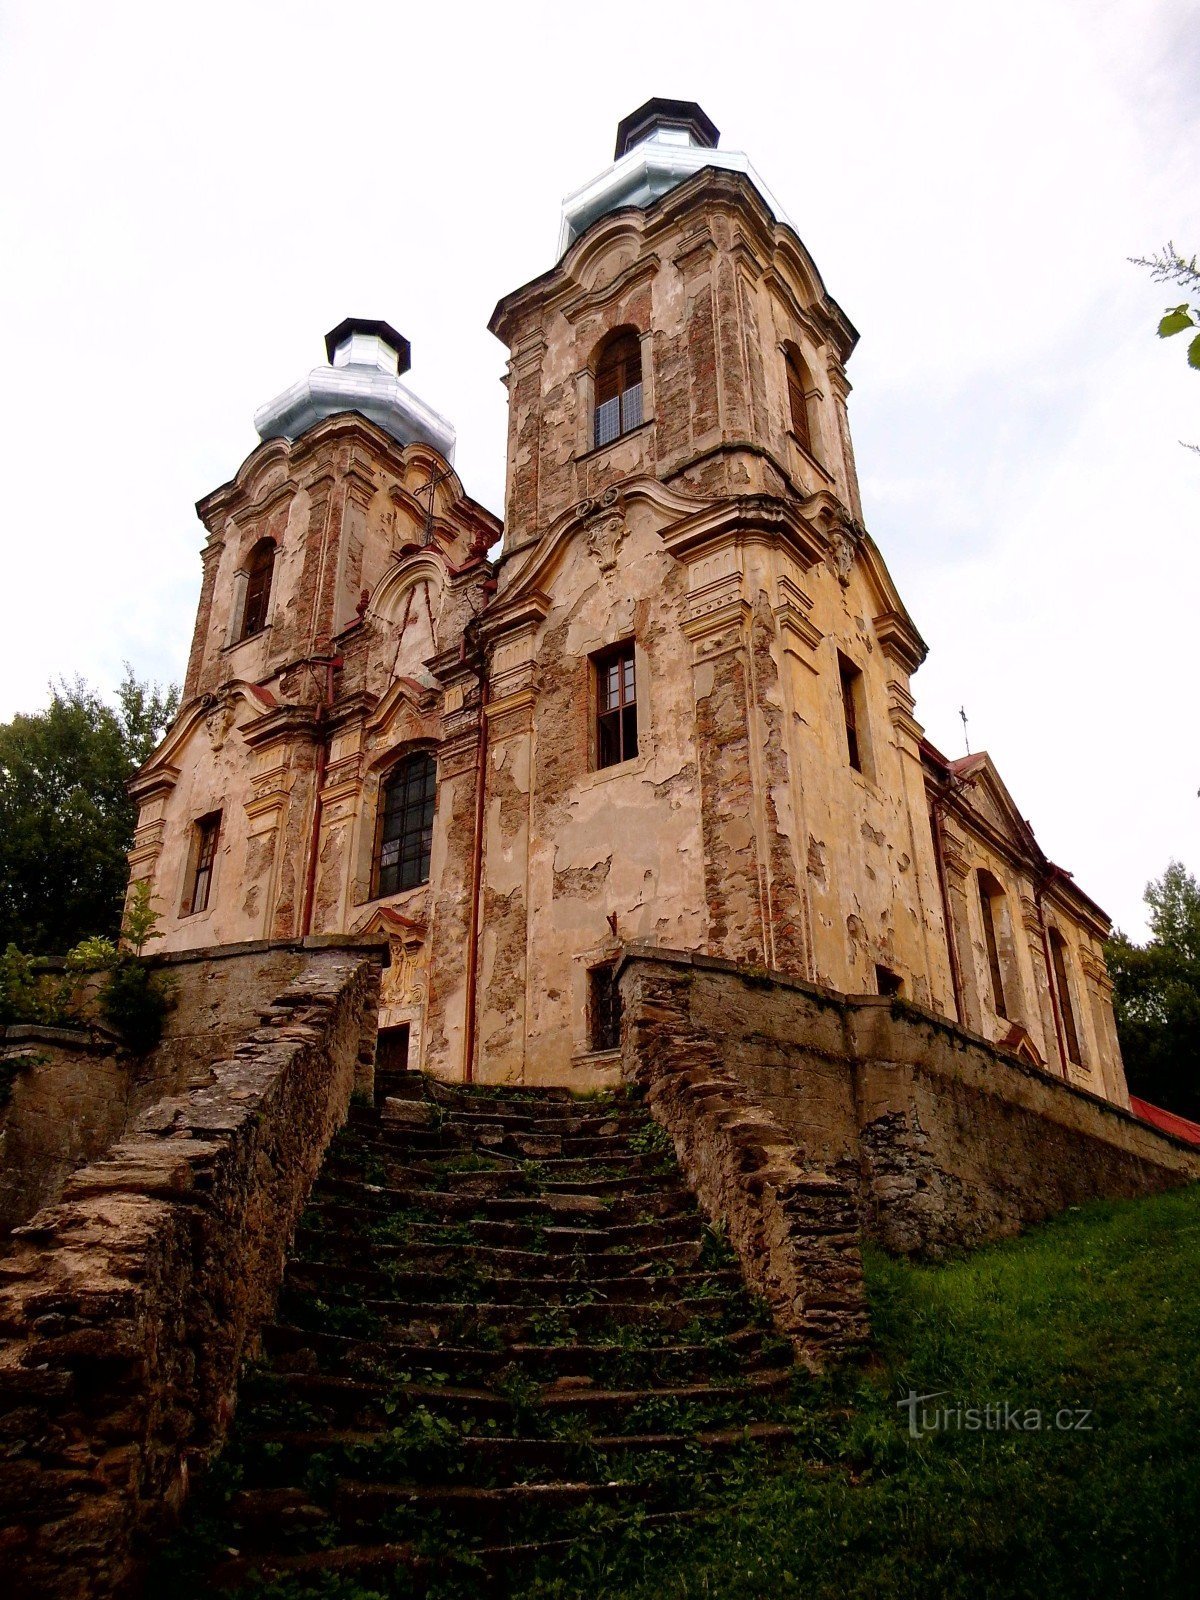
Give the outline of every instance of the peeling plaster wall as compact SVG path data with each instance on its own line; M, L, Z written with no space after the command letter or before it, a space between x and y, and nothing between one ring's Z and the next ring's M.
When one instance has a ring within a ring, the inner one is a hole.
M588 1082L587 967L611 955L621 938L701 945L706 939L693 709L687 674L680 670L678 624L684 597L684 575L663 548L647 515L633 512L617 545L591 547L585 531L577 536L559 571L538 648L538 692L533 724L533 782L529 811L526 1074L528 1081L561 1080L564 1064L573 1060ZM634 639L638 694L638 756L616 767L594 768L595 691L590 656L623 639Z

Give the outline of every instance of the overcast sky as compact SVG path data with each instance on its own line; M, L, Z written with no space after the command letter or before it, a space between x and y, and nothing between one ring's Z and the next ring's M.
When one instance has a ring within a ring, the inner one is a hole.
M1143 930L1142 886L1175 856L1200 871L1196 685L1200 459L1177 442L1200 439L1200 376L1152 332L1162 308L1183 298L1126 263L1167 241L1200 251L1200 25L1191 0L809 3L425 4L208 2L201 7L4 0L0 5L0 158L3 162L3 310L0 718L45 704L50 678L80 673L108 691L128 659L141 676L181 677L201 578L195 500L230 477L255 444L253 411L323 358L322 334L346 314L387 318L413 341L412 387L458 427L457 464L469 493L501 511L504 461L504 352L485 327L497 298L553 264L561 198L610 161L616 121L652 94L699 99L729 148L746 150L790 216L862 340L851 362L851 418L869 525L932 652L914 683L928 735L950 755L963 752L962 705L973 749L988 748L1045 848L1131 932Z

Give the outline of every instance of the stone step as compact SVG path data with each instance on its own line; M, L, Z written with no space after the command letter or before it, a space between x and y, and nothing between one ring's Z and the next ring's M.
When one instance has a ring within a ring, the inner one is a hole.
M233 1496L229 1507L242 1553L294 1552L305 1545L327 1548L332 1536L341 1545L355 1544L367 1536L418 1539L428 1530L432 1518L453 1534L454 1547L482 1545L503 1538L506 1543L536 1533L539 1519L595 1506L663 1504L670 1496L670 1485L638 1482L551 1480L500 1485L387 1483L341 1478L327 1491L314 1493L306 1489L285 1487L243 1489Z
M431 1106L431 1129L464 1130L473 1136L510 1133L554 1137L564 1136L613 1137L622 1138L654 1124L641 1106L589 1110L582 1108L564 1108L551 1111L529 1110L500 1106L485 1112L427 1101ZM346 1133L402 1132L407 1123L394 1127L381 1107L352 1104L346 1127ZM410 1099L402 1093L394 1098Z
M618 1185L596 1194L597 1184L584 1191L572 1189L560 1192L549 1186L534 1194L485 1193L475 1194L466 1189L379 1185L327 1175L318 1179L314 1199L344 1199L384 1214L414 1210L427 1213L430 1219L509 1220L555 1225L569 1218L577 1225L623 1226L646 1221L697 1215L694 1198L682 1184L661 1187Z
M582 1459L603 1465L607 1481L652 1478L659 1469L667 1474L679 1460L691 1471L697 1450L717 1456L747 1450L768 1452L785 1448L801 1436L795 1423L766 1419L720 1425L625 1432L599 1430L584 1440L493 1433L456 1433L453 1444L453 1480L493 1486L555 1476L566 1480L576 1476ZM257 1488L299 1488L297 1477L316 1456L334 1481L344 1476L361 1481L394 1481L397 1459L385 1433L358 1428L314 1427L301 1429L265 1428L242 1446L245 1469ZM410 1454L413 1465L428 1465L430 1453L415 1450Z
M379 1211L338 1201L315 1199L306 1212L307 1230L332 1239L392 1241L416 1244L463 1243L492 1246L503 1249L520 1250L535 1244L555 1256L577 1250L612 1251L624 1245L635 1252L658 1245L697 1242L704 1238L702 1220L696 1211L655 1221L606 1226L580 1227L555 1223L549 1226L536 1226L520 1220L457 1219L448 1223L410 1220L406 1215L381 1217Z
M585 1141L592 1149L580 1149L578 1143L546 1135L519 1135L526 1144L538 1138L546 1148L532 1153L505 1135L489 1136L473 1134L460 1139L445 1130L410 1129L403 1125L383 1122L376 1128L339 1136L337 1145L329 1152L333 1159L375 1157L442 1170L514 1171L534 1180L567 1173L571 1167L602 1171L609 1168L614 1176L643 1171L662 1178L665 1157L661 1151L639 1149L623 1139L600 1140L590 1137Z
M527 1342L610 1339L639 1335L649 1342L664 1342L694 1322L712 1337L762 1326L740 1298L671 1298L649 1303L592 1301L552 1306L486 1301L455 1301L415 1305L386 1300L351 1301L284 1294L279 1313L294 1325L366 1338L387 1337L422 1345L475 1342L483 1332L503 1345Z
M572 1304L586 1291L610 1303L652 1301L670 1293L671 1297L707 1296L714 1301L744 1293L739 1272L724 1267L708 1271L656 1272L652 1266L644 1273L559 1275L490 1273L465 1262L461 1273L396 1270L387 1274L370 1265L332 1261L289 1261L285 1267L284 1292L290 1295L309 1293L320 1296L354 1289L365 1297L413 1307L459 1300L475 1302L482 1294L499 1303L532 1306Z
M255 1436L254 1416L274 1420L279 1413L304 1407L310 1421L336 1426L385 1429L421 1408L457 1420L493 1420L510 1426L520 1420L528 1427L540 1416L549 1426L569 1414L597 1426L625 1422L627 1432L644 1431L634 1424L640 1415L649 1419L643 1427L660 1424L663 1417L689 1410L697 1416L714 1408L743 1407L748 1421L757 1401L785 1396L793 1377L790 1368L768 1368L729 1379L641 1388L602 1388L572 1377L544 1385L522 1383L514 1394L500 1388L409 1382L396 1385L322 1373L257 1371L243 1382L242 1403L252 1408L246 1437Z
M605 1250L575 1250L565 1256L562 1251L511 1249L493 1245L462 1242L422 1243L414 1242L393 1243L356 1239L303 1229L296 1234L293 1259L300 1265L370 1263L373 1271L384 1272L402 1265L409 1271L438 1278L472 1269L486 1277L506 1277L544 1274L551 1259L574 1281L591 1281L658 1271L685 1271L697 1264L703 1247L700 1239L643 1247L634 1252L627 1244Z
M266 1357L278 1371L315 1371L352 1376L446 1374L452 1382L482 1385L510 1367L546 1381L562 1376L586 1376L601 1382L617 1371L629 1381L681 1381L736 1371L751 1372L786 1358L782 1343L753 1328L703 1343L664 1342L646 1347L613 1341L565 1344L515 1343L498 1349L475 1345L428 1345L388 1338L358 1339L275 1323L264 1328L263 1345Z

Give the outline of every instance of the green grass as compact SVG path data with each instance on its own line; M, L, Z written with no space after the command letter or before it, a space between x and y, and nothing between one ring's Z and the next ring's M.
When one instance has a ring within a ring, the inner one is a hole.
M741 1600L1000 1597L1169 1599L1200 1594L1200 1187L1136 1202L1094 1205L961 1261L918 1267L871 1252L866 1265L878 1352L866 1367L801 1389L793 1413L805 1430L804 1446L787 1459L731 1473L714 1494L712 1513L669 1534L647 1523L579 1548L575 1561L538 1577L524 1592L532 1600L566 1600L585 1591L592 1600ZM1043 1431L941 1429L913 1439L897 1398L945 1389L939 1407L1003 1405L1042 1412ZM1055 1427L1058 1411L1087 1412L1085 1429Z

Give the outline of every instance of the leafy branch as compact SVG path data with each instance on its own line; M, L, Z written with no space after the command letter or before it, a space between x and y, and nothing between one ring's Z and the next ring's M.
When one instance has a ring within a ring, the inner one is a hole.
M1173 283L1200 293L1200 265L1195 254L1188 260L1170 242L1156 254L1147 258L1129 258L1132 263L1148 269L1154 282ZM1167 338L1191 330L1194 334L1188 345L1187 359L1190 367L1200 370L1200 330L1200 312L1193 312L1187 301L1176 306L1167 308L1159 323L1157 331L1160 338Z

